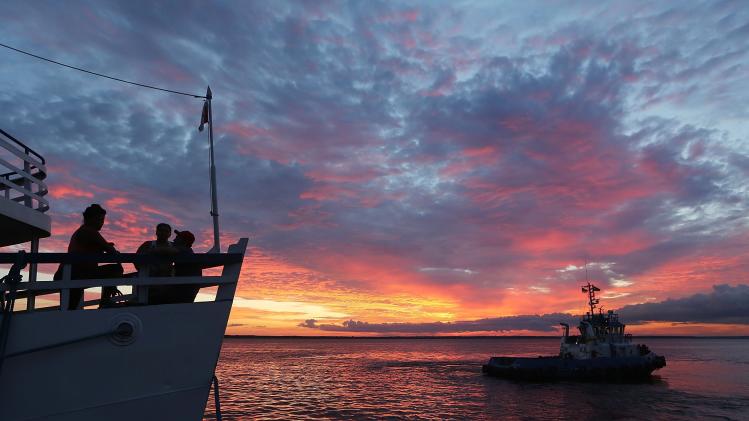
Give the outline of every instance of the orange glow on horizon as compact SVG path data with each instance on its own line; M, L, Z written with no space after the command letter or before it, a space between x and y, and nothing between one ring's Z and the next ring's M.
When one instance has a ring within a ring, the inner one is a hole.
M571 281L563 288L549 285L541 275L505 282L504 275L446 271L441 273L443 283L436 283L431 277L433 273L420 270L419 262L406 255L360 246L352 246L345 255L329 250L309 250L303 260L276 254L251 244L241 273L236 299L227 330L227 334L267 335L382 336L377 333L330 331L300 327L309 318L321 324L339 325L348 320L376 323L423 323L469 321L507 316L564 313L580 314L585 311L585 298L580 295L577 281ZM618 308L630 304L659 301L710 291L717 271L725 278L734 278L740 283L746 268L740 255L706 253L700 257L676 259L631 278L621 287L603 286L602 301L608 308ZM156 221L178 217L140 204L137 210L129 210L127 196L114 195L105 203L112 209L102 233L122 251L134 251L139 244L152 236ZM545 251L563 248L578 240L562 231L550 231L547 235L520 239L516 243L518 249L539 255L539 260L519 264L516 271L541 274L570 265L565 259L541 261ZM639 335L749 335L749 325L660 322L629 326L630 332ZM80 224L80 213L55 216L54 236L41 242L43 251L60 251L65 249L69 237ZM628 252L649 241L647 235L635 232L623 238L619 246L609 246L613 253ZM446 334L451 335L556 335L546 332L516 330L503 332L470 332ZM211 233L207 230L199 233L199 251L210 247ZM492 281L479 291L472 283L476 276L483 276ZM221 240L226 246L234 241L233 235L225 234ZM607 248L615 238L600 244ZM55 269L42 267L43 272Z

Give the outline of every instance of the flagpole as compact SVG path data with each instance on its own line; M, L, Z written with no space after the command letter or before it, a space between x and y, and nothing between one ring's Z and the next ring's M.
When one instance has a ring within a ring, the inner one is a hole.
M214 158L213 126L212 119L212 92L208 86L206 97L208 108L209 141L210 155L211 209L211 213L213 221L214 241L214 247L208 252L216 253L220 253L220 245L219 226L217 202L216 173Z

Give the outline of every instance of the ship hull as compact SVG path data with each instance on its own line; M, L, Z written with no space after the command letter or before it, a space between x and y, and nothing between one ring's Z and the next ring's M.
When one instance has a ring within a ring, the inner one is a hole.
M0 381L0 395L2 399L2 419L8 421L38 419L59 421L74 420L201 420L203 414L231 306L231 300L222 301L71 311L48 311L22 312L14 315ZM111 329L126 320L134 329L130 335L116 336Z
M665 358L661 356L651 355L628 357L603 357L588 359L566 359L555 356L531 358L527 357L492 357L487 364L482 367L483 372L491 376L523 380L572 380L595 381L639 381L649 379L653 371L665 366Z

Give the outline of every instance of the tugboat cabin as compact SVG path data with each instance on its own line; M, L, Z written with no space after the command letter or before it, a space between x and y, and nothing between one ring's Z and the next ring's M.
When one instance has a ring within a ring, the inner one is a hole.
M562 323L565 328L561 343L560 354L561 358L570 358L581 359L601 357L632 356L645 355L647 346L633 346L632 341L632 335L624 333L626 325L620 322L618 314L611 310L605 313L597 306L599 302L594 293L601 289L589 283L582 287L582 292L587 293L589 297L588 305L590 310L581 318L578 328L580 335L569 336L569 325Z

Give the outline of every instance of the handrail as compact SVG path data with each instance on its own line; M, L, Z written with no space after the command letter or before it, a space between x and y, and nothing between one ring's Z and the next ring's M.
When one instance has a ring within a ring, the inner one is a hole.
M0 191L4 191L4 198L12 200L37 211L43 213L49 210L49 203L43 198L48 192L47 185L42 181L47 177L46 161L41 155L7 132L0 128L0 147L19 159L23 164L19 164L0 158L0 167L5 167L11 171L0 174ZM10 196L12 191L18 196ZM35 208L34 204L35 200L37 204Z
M123 253L94 254L90 253L44 253L20 251L16 253L0 253L0 264L14 263L14 268L22 268L31 263L33 268L39 264L60 264L61 280L38 282L30 277L29 282L19 282L13 285L0 284L0 296L6 296L12 288L28 299L26 311L35 311L34 299L39 295L45 295L59 291L59 311L66 311L78 309L95 304L109 306L113 301L106 289L121 286L130 286L133 290L128 303L138 305L159 304L149 300L149 290L155 286L173 287L191 285L201 288L213 286L218 286L215 296L215 302L232 302L238 283L241 267L244 260L248 239L240 238L238 242L230 246L227 253L203 253L199 254L185 253L170 255ZM147 270L138 271L137 276L127 275L116 278L96 277L89 279L77 279L72 277L73 265L87 263L130 263L148 266L172 261L176 264L187 264L201 271L189 276L150 276ZM83 300L82 290L95 287L103 288L101 299L97 302ZM202 269L223 266L220 276L202 276Z
M39 205L38 209L42 212L46 211L49 205L48 201L41 196L46 195L46 191L41 191L36 194L22 187L15 186L10 182L4 179L0 178L0 186L6 186L5 188L13 189L24 194L24 196L20 196L17 200L14 198L13 200L17 201L25 200L25 196L26 197L32 198L38 201Z
M75 264L84 263L123 263L154 264L167 262L182 263L196 263L206 268L241 262L245 254L237 253L212 253L164 255L129 253L90 254L78 253L25 253L25 262L38 264L49 263ZM0 264L15 263L18 259L18 253L0 253Z
M2 144L5 149L23 160L28 163L32 166L41 169L46 168L46 164L45 164L31 156L27 151L22 151L14 146L9 142L2 137L0 137L0 144Z
M43 156L42 156L38 153L13 136L1 129L0 128L0 133L1 133L13 141L17 144L22 147L27 154L30 153L34 155L39 158L39 159L43 165L47 163L46 162Z
M190 276L186 277L154 277L140 278L136 277L126 278L84 279L28 282L19 282L17 285L17 291L57 291L62 289L79 288L105 287L126 285L137 286L143 286L158 285L162 286L175 285L184 285L188 284L205 286L207 285L214 286L223 284L236 283L237 279L227 279L221 276ZM0 284L0 291L4 292L9 289L5 284Z
M10 168L14 168L15 170L9 173L4 174L4 176L8 176L7 179L11 175L16 174L20 176L25 179L33 180L37 180L42 181L46 176L46 168L31 166L28 171L18 168L17 168L12 164L4 159L0 158L0 163L6 167ZM38 171L36 173L32 173L32 168L34 168ZM15 182L17 180L12 180Z

